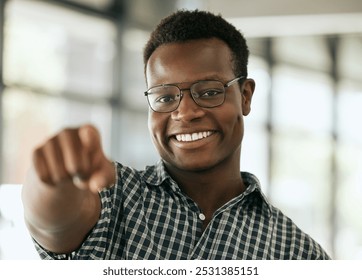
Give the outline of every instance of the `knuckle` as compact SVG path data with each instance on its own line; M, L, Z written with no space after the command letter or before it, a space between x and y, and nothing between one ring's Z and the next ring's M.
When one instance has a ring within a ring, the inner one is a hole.
M46 140L42 146L43 150L46 151L49 149L54 148L56 145L58 141L57 136L54 136Z
M74 129L66 128L62 130L57 134L56 138L57 136L60 139L67 139L72 136L73 133L74 135Z
M65 128L61 130L58 134L61 135L67 135L72 133L76 130L72 128L67 127L69 128Z
M33 161L35 161L39 159L42 155L42 147L38 147L36 148L35 148L32 155L33 157Z

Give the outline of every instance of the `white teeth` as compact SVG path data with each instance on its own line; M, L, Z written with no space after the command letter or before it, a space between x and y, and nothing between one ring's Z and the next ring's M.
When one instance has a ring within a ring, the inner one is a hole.
M204 131L206 132L201 132L189 134L180 134L176 135L176 137L177 141L186 142L196 141L201 139L204 138L208 137L213 133L210 131Z

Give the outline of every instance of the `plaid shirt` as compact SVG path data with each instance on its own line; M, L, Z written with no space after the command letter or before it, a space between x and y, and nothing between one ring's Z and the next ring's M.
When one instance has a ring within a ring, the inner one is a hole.
M244 172L240 173L247 188L243 193L231 200L215 212L212 219L206 229L202 232L202 222L198 205L182 192L175 181L168 175L161 160L157 165L148 167L143 171L138 171L116 163L117 173L117 182L115 186L100 192L102 207L100 219L79 249L69 255L57 255L43 249L36 243L36 247L42 259L162 259L306 259L330 259L325 251L309 236L303 232L287 217L279 210L271 205L262 193L258 180L252 174Z

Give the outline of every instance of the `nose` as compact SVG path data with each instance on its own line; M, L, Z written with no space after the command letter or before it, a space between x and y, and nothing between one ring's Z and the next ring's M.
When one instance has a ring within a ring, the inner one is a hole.
M175 120L188 122L194 120L194 119L198 119L204 116L205 112L203 108L196 104L191 95L190 90L184 90L182 90L182 94L179 106L176 110L172 112L172 118ZM187 91L186 95L185 93Z

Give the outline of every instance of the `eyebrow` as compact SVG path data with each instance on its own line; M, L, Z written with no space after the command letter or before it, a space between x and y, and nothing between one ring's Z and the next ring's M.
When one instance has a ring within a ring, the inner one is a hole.
M219 81L223 83L224 78L223 80L220 76L213 74L215 75L210 75L198 80L184 82L180 82L168 83L158 84L154 86L150 87L151 88L157 87L160 86L164 86L173 85L177 86L185 84L191 84L196 83L202 81Z

